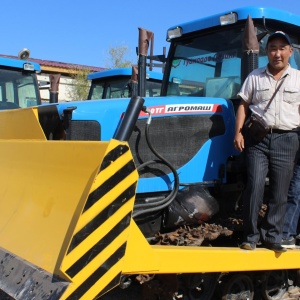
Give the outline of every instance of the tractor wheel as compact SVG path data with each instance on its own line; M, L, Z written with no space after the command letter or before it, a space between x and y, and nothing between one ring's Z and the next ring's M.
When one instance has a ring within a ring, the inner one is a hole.
M288 288L288 275L286 270L277 270L273 271L269 271L264 274L264 278L262 282L262 295L265 300L280 300L287 290Z
M225 284L223 288L222 295L222 300L233 300L237 299L242 300L252 300L254 296L254 287L252 281L252 280L249 275L243 274L238 273L236 274L231 274L229 275L230 277Z

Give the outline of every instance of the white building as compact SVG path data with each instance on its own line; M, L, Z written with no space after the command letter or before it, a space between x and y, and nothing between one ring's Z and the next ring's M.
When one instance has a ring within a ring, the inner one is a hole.
M50 92L49 91L50 83L49 74L60 74L59 86L58 93L58 101L68 101L73 100L68 97L70 87L73 85L73 80L72 76L77 72L82 69L87 69L91 72L96 72L100 71L105 70L105 68L67 63L58 62L46 60L33 59L29 58L29 60L39 63L41 67L41 73L37 75L38 80L41 84L42 88L40 90L41 97L42 101L47 102L49 101Z

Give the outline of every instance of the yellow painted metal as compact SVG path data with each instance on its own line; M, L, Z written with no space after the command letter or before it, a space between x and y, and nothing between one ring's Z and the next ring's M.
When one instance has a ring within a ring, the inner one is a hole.
M124 215L123 210L125 210L125 213L129 213L132 209L132 205L131 201L125 204L119 211L110 218L106 220L106 222L100 225L90 236L85 239L85 243L82 243L79 245L70 253L64 258L63 263L61 268L65 271L85 253L91 248L96 241L100 240L112 229L115 224L120 222L120 221ZM128 230L127 228L126 240L122 239L123 243L127 241L128 235ZM101 264L97 264L93 267L97 267ZM103 263L105 261L105 260L101 262Z
M116 285L120 279L129 229L130 219L134 203L138 176L128 144L114 140L108 142L86 141L50 141L46 139L39 123L36 108L2 112L0 115L0 126L10 130L0 130L0 180L1 184L0 195L0 247L19 258L28 261L32 266L36 266L71 283L61 299L94 299L104 288L108 290Z
M85 293L77 299L92 299L116 277L121 275L126 242L129 234L129 223L111 238L111 242L89 263L84 263L75 276L69 276L67 270L85 255L94 244L106 236L128 215L128 221L133 208L136 184L138 176L129 150L124 154L122 158L118 158L101 172L99 168L103 160L110 151L120 145L124 146L129 149L127 144L113 140L109 142L81 142L25 140L0 140L0 180L4 188L0 190L0 233L1 247L37 266L72 282L61 299L72 298L72 293L82 286L86 289ZM110 208L111 203L129 186L133 186L133 193L130 199L121 199L121 204L109 218L87 237L72 251L67 253L72 237L106 208ZM95 190L95 183L101 188L117 172L116 166L123 167L132 162L132 170L123 180L108 188L106 195L88 209L83 212L89 194ZM115 262L97 280L96 286L85 283L101 265L105 265L119 248L123 248L123 255L117 257Z
M300 250L289 250L285 253L279 254L266 249L259 249L248 251L237 248L205 247L159 246L150 245L132 218L130 224L123 221L129 219L134 205L137 176L130 151L127 144L113 140L109 142L47 141L38 121L37 109L29 109L0 112L0 180L1 184L0 195L0 246L21 258L49 272L60 276L72 282L61 299L71 299L75 295L81 295L77 299L93 299L105 288L112 288L116 278L120 278L120 274L153 274L252 271L284 269L300 269ZM79 238L82 240L69 249L75 236L95 222L97 226ZM86 209L86 205L91 195L98 192L102 194ZM118 155L112 159L108 154L115 151ZM124 171L116 180L115 176L123 167ZM105 159L107 167L99 168ZM88 254L95 256L91 260ZM85 256L90 260L86 263Z
M217 247L165 246L150 245L132 219L130 227L130 234L127 245L125 259L123 269L123 274L154 274L177 273L221 272L248 271L287 269L300 269L300 249L294 249L280 254L273 251L262 248L258 248L253 251L242 250L238 248Z
M156 256L153 250L152 246L150 246L148 242L143 235L133 219L132 218L130 225L130 232L127 243L125 255L125 259L123 269L123 274L140 274L145 272L143 271L147 270L149 271L145 273L156 273L160 271L160 258Z
M0 111L0 139L34 139L45 140L45 136L43 131L39 124L37 108L30 108L26 109L19 109Z
M116 237L109 246L105 247L103 251L102 251L94 258L92 262L83 268L76 276L72 278L72 283L63 295L60 300L69 299L78 299L77 297L73 297L72 294L77 290L79 286L84 285L91 275L96 272L101 265L105 264L108 259L112 256L116 248L118 248L127 240L128 236L128 230L124 230L121 234ZM94 299L111 281L115 277L122 271L123 262L124 258L123 257L111 266L108 271L98 278L95 284L91 285L85 294L78 298L79 299L87 300ZM82 252L83 254L86 252Z
M65 252L79 216L108 145L108 143L92 142L73 142L14 140L0 140L0 180L1 184L0 195L0 234L1 246L18 256L52 273L56 273L60 263L58 258Z
M99 211L111 204L113 198L114 200L116 193L116 189L119 193L125 190L128 186L128 180L125 181L122 181L112 188L101 198L101 202L97 202L93 208L86 211L80 218L75 229L75 233L84 227L88 222L94 218ZM95 191L96 188L102 185L111 177L121 168L126 164L132 160L132 156L130 151L126 151L128 152L123 155L121 160L102 171L101 170L101 175L96 177L90 191L91 192ZM129 181L131 184L137 180L137 174L133 172L130 176ZM130 203L130 212L132 209L134 203ZM106 232L104 231L103 235Z
M120 157L111 161L108 167L101 169L94 181L90 191L91 194L98 190L100 198L93 196L93 204L83 211L78 221L73 235L79 234L74 247L67 253L62 262L61 270L65 275L70 277L73 283L68 288L61 299L95 299L104 288L112 289L119 282L122 269L125 251L125 247L129 234L129 224L135 198L135 192L138 175L134 165L132 156L127 145L127 149L116 149L115 154ZM124 172L118 173L124 167ZM101 193L104 187L105 192ZM128 189L132 192L127 193ZM90 197L86 203L89 203ZM93 224L99 224L94 227ZM90 231L86 228L92 228Z

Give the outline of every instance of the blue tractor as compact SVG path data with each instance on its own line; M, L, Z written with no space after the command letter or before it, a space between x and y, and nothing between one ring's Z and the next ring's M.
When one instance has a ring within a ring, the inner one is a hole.
M300 62L299 55L300 17L291 13L271 8L245 7L171 27L167 32L167 39L170 43L169 54L165 61L165 66L160 97L150 97L146 96L111 100L107 99L67 103L39 108L42 123L47 113L56 115L56 123L49 136L53 137L53 130L64 132L66 140L99 140L106 141L114 137L128 141L139 172L138 193L134 215L142 231L148 238L159 232L165 232L181 225L202 223L225 211L228 215L237 213L245 182L245 172L243 156L236 151L233 144L235 117L235 110L239 103L237 94L245 77L253 68L266 65L267 61L265 47L268 36L279 29L284 28L291 38L295 49L290 61L292 66L298 68ZM259 53L252 53L244 48L249 16L252 18L259 46ZM135 111L126 118L126 112L128 105ZM139 60L147 59L147 55L140 55ZM127 133L120 134L124 127Z
M91 85L90 90L88 96L88 100L106 99L127 98L131 97L134 90L134 85L135 83L133 78L134 74L134 68L116 68L118 69L113 69L97 72L92 73L87 76L87 79L91 81ZM161 84L163 74L158 72L151 71L147 71L146 76L146 95L150 97L160 96Z
M29 51L25 49L20 52L20 59L16 59L8 57L0 57L0 110L8 109L32 107L41 104L38 82L36 76L37 73L42 72L39 64L27 60Z

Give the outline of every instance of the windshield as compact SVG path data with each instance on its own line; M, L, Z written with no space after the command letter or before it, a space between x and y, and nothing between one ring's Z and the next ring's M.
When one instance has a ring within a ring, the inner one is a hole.
M31 73L23 71L16 70L0 69L0 109L24 108L38 105L40 102L39 91L37 87L37 83L35 73Z
M104 80L93 80L92 83L88 99L91 100L102 99L125 98L131 97L131 93L132 89L130 82L130 77L126 78L123 78L111 80L106 79ZM150 97L159 96L161 88L161 81L152 79L151 78L146 81L146 96Z
M92 83L90 92L89 99L93 100L100 99L121 98L125 98L129 97L129 79L125 78L119 78L121 79L103 80L93 80Z
M204 35L187 38L175 42L171 45L174 47L170 53L173 53L171 60L172 61L167 89L167 95L209 97L217 97L231 99L236 99L241 86L241 68L243 52L242 51L242 44L244 27L241 26L233 28L225 28L221 30ZM258 62L259 67L266 65L268 60L265 51L265 44L268 36L265 36L260 42L260 50ZM263 32L264 28L257 26L257 34ZM291 58L291 66L297 67L295 63L294 57Z

